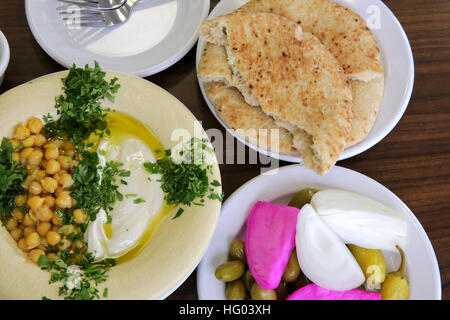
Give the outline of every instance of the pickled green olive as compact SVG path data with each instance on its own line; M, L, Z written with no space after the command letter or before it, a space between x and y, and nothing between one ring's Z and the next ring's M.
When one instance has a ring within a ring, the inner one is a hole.
M300 190L300 191L296 193L289 203L288 205L292 207L295 207L300 209L306 204L310 202L313 195L319 190L308 188L306 189Z
M279 300L283 300L286 298L287 294L287 284L285 281L281 280L279 285L275 290L276 295Z
M241 277L244 274L245 270L245 265L242 261L238 260L233 260L228 262L227 262L218 266L215 272L215 275L217 279L221 281L228 282L234 281Z
M252 286L255 282L255 281L249 269L247 269L244 276L244 280L247 291L250 293Z
M363 248L355 245L348 245L349 249L357 261L363 272L365 276L366 280L366 284L369 289L379 289L381 284L385 281L386 275L386 264L384 256L380 250Z
M409 284L404 274L405 264L405 256L403 251L398 245L397 248L401 255L401 264L398 271L390 273L387 277L382 286L381 290L382 296L382 300L407 300L409 295Z
M282 278L285 282L295 282L297 279L300 273L300 267L298 261L296 250L294 249L290 257L287 265L284 271Z
M252 286L251 291L251 299L254 300L277 300L277 295L275 291L276 290L265 290L262 288L255 282Z
M231 243L230 248L230 255L232 259L240 260L246 263L245 247L245 243L243 241L237 240L235 240Z
M240 279L237 280L229 283L227 283L225 294L226 294L226 299L229 300L245 300L246 298L246 291L244 282Z

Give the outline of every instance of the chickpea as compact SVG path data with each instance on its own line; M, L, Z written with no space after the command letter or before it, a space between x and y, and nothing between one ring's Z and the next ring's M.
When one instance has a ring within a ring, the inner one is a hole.
M75 209L73 213L75 222L78 224L82 224L86 222L88 218L87 214L82 211L84 210L79 209Z
M21 151L20 152L20 157L22 161L26 161L28 157L33 151L34 149L31 147L27 147L29 148L25 148Z
M72 198L72 207L76 207L77 205L77 200L74 198Z
M74 144L67 140L66 140L61 144L63 145L61 145L64 150L64 151L73 150L74 148Z
M24 214L20 209L17 208L13 210L12 215L17 221L21 221L23 220L25 215Z
M18 162L20 161L20 154L17 152L13 152L12 155L12 160Z
M60 186L59 185L54 193L57 198L61 193L66 193L66 191Z
M69 156L64 155L62 155L58 157L58 161L60 164L62 169L67 170L71 169L71 165L72 161Z
M36 221L32 218L31 217L29 213L27 214L26 214L22 222L22 224L26 227L34 227L36 225Z
M17 244L19 248L20 249L25 252L28 250L27 247L25 238L23 238L19 240Z
M15 149L19 146L20 142L19 140L15 139L11 139L10 138L9 143L11 143L13 149Z
M27 249L32 249L36 247L40 244L40 237L38 233L36 232L34 232L30 234L25 238L26 241Z
M29 252L29 256L30 260L34 263L38 263L40 256L43 255L45 256L45 252L41 249L34 249Z
M65 250L69 248L70 248L71 244L72 244L71 240L67 239L62 239L58 245L57 246L58 249L61 250Z
M53 225L54 225L54 229L55 231L59 230L59 229L62 224L62 218L56 214L54 214L51 221L52 221Z
M48 161L46 168L46 173L52 175L53 175L60 171L61 167L59 162L54 159L52 159Z
M30 132L29 128L28 128L22 124L16 128L16 129L15 133L14 138L19 140L23 140L30 136Z
M60 231L63 235L68 236L73 233L77 234L79 230L78 230L77 226L76 228L73 224L69 224L62 226L60 229Z
M35 141L35 136L31 135L33 136L30 136L22 141L24 147L30 147L34 145Z
M44 145L44 149L55 148L57 148L57 146L54 142L50 141Z
M23 232L19 229L14 229L10 231L10 233L12 237L15 241L17 241L21 239L23 235Z
M22 186L25 190L29 190L28 189L30 185L34 180L33 176L29 175L25 178L25 179L22 184Z
M79 252L83 249L84 249L84 243L82 241L79 240L75 241L72 245L72 249Z
M72 149L73 150L68 150L64 151L64 155L70 157L74 157L75 153L76 152Z
M32 197L28 199L27 203L28 205L31 209L32 210L36 212L44 203L45 200L39 196L37 194L36 196L32 196Z
M72 199L70 195L66 192L62 192L57 196L56 200L56 204L59 208L64 209L70 209L72 206Z
M29 235L37 231L32 227L25 227L23 231L25 239L28 235Z
M45 170L38 170L36 173L36 178L37 180L41 180L45 178L46 177L46 173Z
M52 246L56 246L60 241L61 243L61 236L58 232L54 231L49 231L46 235L46 239L48 243Z
M22 194L17 196L16 195L15 202L15 203L17 207L21 207L25 204L27 199L26 195Z
M54 197L50 195L48 195L44 197L45 203L46 206L52 209L55 207L55 203L56 201Z
M44 135L40 134L36 134L38 135L35 135L35 139L34 146L39 147L43 146L46 142L47 140Z
M18 222L17 220L13 218L9 218L6 224L6 227L8 231L10 231L17 228L18 226Z
M43 156L43 154L41 150L35 149L37 150L33 150L28 156L27 159L27 163L30 165L38 166L41 164Z
M38 219L35 212L31 210L28 212L29 217L34 221L37 223L38 221Z
M47 148L45 151L45 159L48 160L54 159L58 159L59 155L59 152L57 148L56 147L54 148Z
M33 134L39 134L43 126L43 124L41 120L37 118L32 118L28 120L27 126Z
M40 183L36 181L33 181L30 185L28 189L29 192L34 195L39 195L42 191L42 187Z
M49 253L48 255L47 253L47 258L51 261L55 260L54 259L58 258L57 254L53 253Z
M52 226L50 222L42 222L37 226L36 230L42 238L43 237L50 231L50 230Z
M58 186L58 183L56 179L49 177L45 177L42 181L42 185L43 189L49 193L54 193L56 190Z
M41 221L49 221L51 220L53 216L53 212L52 211L49 207L45 206L42 207L37 210L39 211L36 211L36 217Z
M60 175L59 182L60 184L64 189L68 189L72 187L74 183L74 182L71 175L67 173L63 173L65 174Z

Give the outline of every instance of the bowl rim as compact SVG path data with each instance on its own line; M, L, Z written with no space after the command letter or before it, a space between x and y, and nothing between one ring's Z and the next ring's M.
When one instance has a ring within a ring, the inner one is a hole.
M2 31L0 29L0 50L5 51L0 54L0 77L2 77L6 71L7 68L9 64L10 56L10 49L9 44L6 37Z

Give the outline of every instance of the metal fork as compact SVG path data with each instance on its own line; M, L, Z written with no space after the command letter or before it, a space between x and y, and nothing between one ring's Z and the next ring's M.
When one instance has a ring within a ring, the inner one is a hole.
M124 4L125 4L126 0L56 0L58 1L69 4L74 5L76 5L94 10L109 10L116 9L120 7Z
M126 21L130 16L132 10L140 0L126 0L126 2L121 6L115 9L103 10L94 9L75 5L67 6L62 6L57 8L65 25L70 28L75 29L82 27L109 27L117 25Z

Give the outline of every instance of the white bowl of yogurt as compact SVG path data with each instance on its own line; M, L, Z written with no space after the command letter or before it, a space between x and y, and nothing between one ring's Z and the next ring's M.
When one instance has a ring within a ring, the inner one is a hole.
M10 55L10 51L8 43L6 38L2 32L0 30L0 85L2 84L4 79L6 70L9 63Z

